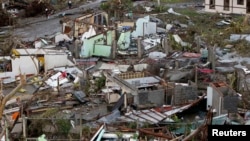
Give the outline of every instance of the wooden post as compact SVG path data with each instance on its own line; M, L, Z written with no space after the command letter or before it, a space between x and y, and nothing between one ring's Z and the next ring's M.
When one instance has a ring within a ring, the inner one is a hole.
M170 46L169 46L167 37L164 37L163 40L163 44L162 42L163 46L163 47L165 51L165 53L167 56L170 51L171 51Z
M198 69L197 71L198 68L196 64L195 67L195 84L198 85Z
M160 6L160 0L157 0L158 6Z
M82 112L80 115L80 140L82 140Z
M4 118L5 126L5 139L6 141L10 141L9 138L9 132L8 129L9 131L8 127L8 123L6 119L7 118Z
M23 137L24 141L27 141L27 139L26 126L27 126L26 123L27 120L26 117L22 116L23 124Z
M124 94L124 108L127 108L127 95L125 91Z
M112 50L112 59L115 59L116 58L117 46L117 41L115 40L113 41Z
M60 85L59 80L59 76L57 79L57 90L59 93L59 83Z
M141 43L141 39L140 36L137 40L137 44L138 52L137 51L138 55L138 58L142 58L142 50Z
M215 70L215 63L214 65L215 61L215 58L214 47L212 49L212 69Z
M163 75L163 79L166 80L167 79L168 69L169 68L165 67Z
M79 48L80 44L80 40L78 39L76 40L75 40L74 44L75 42L74 47L74 57L78 59L79 59L79 50L80 46Z

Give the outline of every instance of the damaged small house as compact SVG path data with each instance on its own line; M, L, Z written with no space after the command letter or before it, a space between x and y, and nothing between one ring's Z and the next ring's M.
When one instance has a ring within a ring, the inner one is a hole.
M86 13L73 19L66 17L60 19L62 31L45 37L40 37L28 43L17 40L12 41L15 46L9 49L8 55L4 54L0 56L1 72L1 91L6 102L3 112L4 129L6 133L2 138L31 140L36 139L62 139L88 141L115 140L121 139L130 141L155 140L163 141L172 140L189 140L194 139L203 140L207 139L206 127L210 124L217 124L221 125L228 124L243 125L248 123L249 115L247 108L238 108L240 102L246 100L239 91L248 91L248 84L244 82L248 75L248 68L242 69L235 62L227 61L224 57L231 53L212 48L197 35L191 43L183 39L185 31L190 26L175 20L170 22L164 21L153 14L140 14L133 18L111 21L109 15L104 11L96 11L92 13ZM170 8L165 14L178 17L183 15ZM235 76L239 77L236 84L234 80ZM190 23L190 17L184 16Z

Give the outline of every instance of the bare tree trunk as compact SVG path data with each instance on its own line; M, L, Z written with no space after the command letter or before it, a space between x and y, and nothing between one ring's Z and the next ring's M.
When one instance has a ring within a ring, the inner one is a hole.
M21 79L19 84L10 92L6 95L4 96L2 93L0 96L0 119L1 121L3 117L3 113L5 108L6 103L13 97L20 88L22 88L22 87L26 82L25 75L21 75ZM2 138L3 134L4 136L5 130L4 128L0 134L0 138Z
M0 0L0 11L2 11L2 2L3 4L2 0Z
M199 127L187 136L181 141L185 141L192 140L193 137L202 131L203 128L204 130L204 125L202 125Z
M19 85L15 88L9 93L5 96L1 96L0 100L1 98L0 103L1 101L0 108L0 121L2 119L3 113L5 107L5 103L6 104L9 99L10 101L10 98L14 96L19 89L22 88L23 84L21 83L19 84L17 84Z

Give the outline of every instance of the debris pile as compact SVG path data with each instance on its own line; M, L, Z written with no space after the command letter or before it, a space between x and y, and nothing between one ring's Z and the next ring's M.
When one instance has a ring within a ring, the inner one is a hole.
M0 62L3 67L7 61L11 67L10 71L3 69L4 73L0 73L4 86L3 95L8 95L11 89L15 95L8 100L3 111L8 123L13 126L10 131L10 136L17 139L23 137L27 139L34 138L63 139L67 138L91 141L96 140L114 140L118 139L131 140L190 140L190 138L198 140L205 140L207 136L206 132L209 124L248 124L246 111L250 108L241 103L248 101L249 85L249 79L248 58L244 58L238 55L232 42L242 39L247 39L248 35L231 34L228 38L233 41L229 44L216 44L219 39L211 40L210 34L214 31L219 33L230 27L234 19L228 20L219 18L206 28L200 30L200 25L212 21L208 19L198 20L197 17L206 15L194 12L194 18L170 7L162 13L140 15L132 20L131 18L118 21L116 16L114 23L109 23L109 15L104 11L96 11L92 13L86 13L74 19L68 18L64 15L63 20L59 19L62 31L41 37L27 43L15 42L17 46L10 52L15 57L3 56L4 62ZM229 43L230 41L221 40L226 34L217 35L223 43ZM153 12L158 7L150 7L148 12ZM209 18L216 18L211 14L207 14Z

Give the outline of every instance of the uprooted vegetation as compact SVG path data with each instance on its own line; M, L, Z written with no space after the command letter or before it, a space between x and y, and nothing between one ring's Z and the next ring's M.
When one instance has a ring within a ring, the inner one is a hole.
M5 11L1 9L0 10L0 15L1 19L0 22L0 26L3 26L12 25L16 23L16 20L13 18L12 17L10 13L8 13Z
M244 40L240 40L233 42L229 40L231 34L248 34L250 30L248 19L245 15L236 15L232 14L226 15L218 13L207 13L203 12L199 13L196 9L188 8L187 9L181 8L175 8L174 11L182 15L166 14L158 14L157 17L164 21L167 24L174 24L179 23L187 25L187 28L181 29L182 28L175 29L170 32L178 34L182 39L183 41L188 42L195 46L194 40L196 36L200 36L201 40L208 46L212 46L216 45L222 48L229 44L233 45L238 53L244 56L250 55L249 53L244 50L249 49L249 42ZM230 25L217 25L216 23L223 20L230 21Z
M22 1L14 1L16 2L10 1L9 3L6 7L6 9L4 9L0 8L0 15L1 17L0 26L4 26L13 25L17 24L18 18L29 17L40 16L38 15L44 14L46 8L47 8L51 11L55 10L54 9L52 5L46 2L35 0L36 1L26 2L25 3Z
M156 15L156 17L162 20L166 24L173 24L175 27L168 32L171 34L178 34L182 40L191 44L191 46L187 47L186 50L191 51L199 51L194 49L197 45L195 42L195 38L198 36L206 46L213 46L224 47L229 44L234 46L234 48L237 52L243 56L250 55L245 50L249 48L249 42L240 40L240 41L233 42L229 40L231 34L248 34L250 30L249 23L249 18L244 15L230 14L213 13L199 12L195 6L191 7L183 8L179 8L175 7L174 11L182 15L171 14L167 12L170 7L168 7L168 3L171 1L165 0L163 4L159 5L150 3L146 3L142 5L138 5L132 8L128 3L125 4L122 0L121 3L106 3L100 7L109 13L113 13L109 17L114 17L119 20L121 17L123 21L122 13L133 12L134 16L135 17L142 14ZM174 42L171 42L171 36L170 38L170 45L175 49L183 49L182 47ZM153 10L147 13L143 7L144 6L149 6L153 7ZM228 25L218 25L218 22L222 21L228 21L231 23ZM188 26L184 28L180 27L180 24L184 24ZM119 7L116 9L109 7ZM181 0L177 1L180 2L184 2ZM110 12L110 10L111 9L114 11Z

